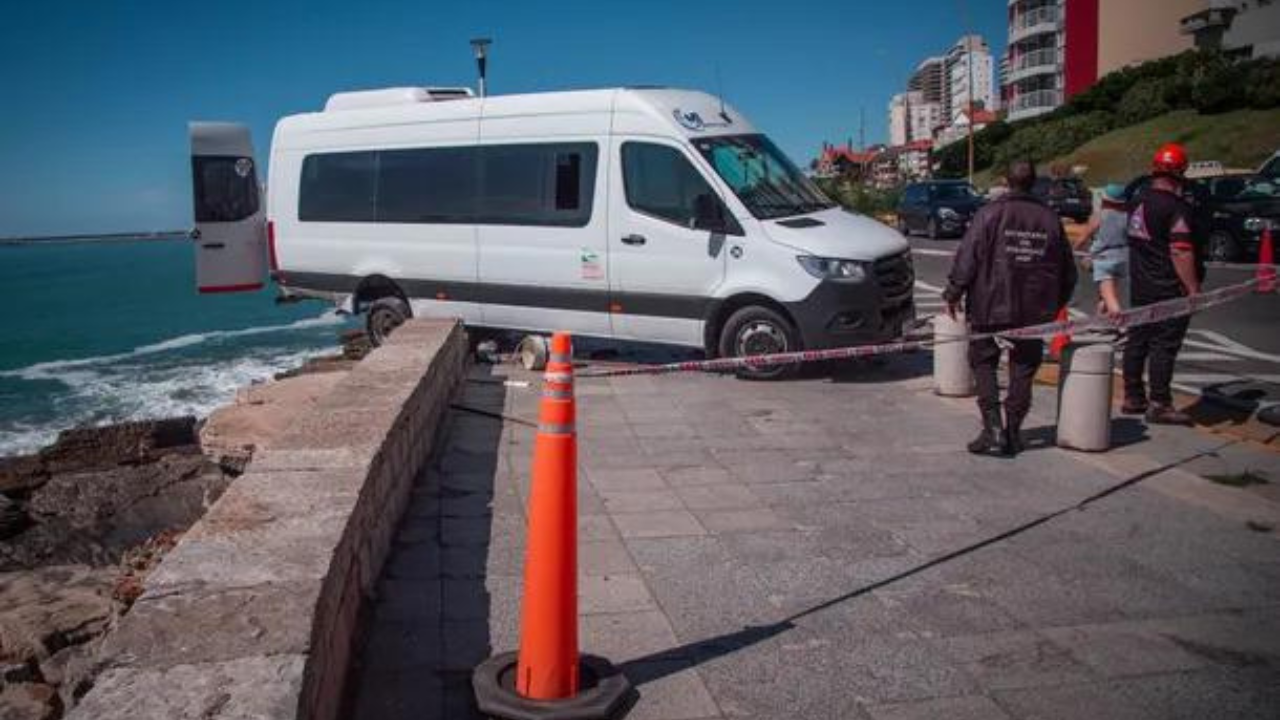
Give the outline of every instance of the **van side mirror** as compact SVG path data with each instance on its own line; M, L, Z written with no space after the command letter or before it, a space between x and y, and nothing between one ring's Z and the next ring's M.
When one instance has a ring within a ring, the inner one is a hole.
M703 193L696 196L694 200L694 216L693 229L715 232L725 232L727 224L725 219L723 206L713 194Z

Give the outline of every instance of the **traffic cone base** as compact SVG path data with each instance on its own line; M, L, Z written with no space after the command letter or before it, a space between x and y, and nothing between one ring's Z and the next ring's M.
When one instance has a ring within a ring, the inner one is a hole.
M519 651L491 657L473 671L473 686L479 708L491 717L506 720L617 720L634 704L634 691L624 675L602 658L579 655L577 601L577 475L576 412L573 389L572 345L568 333L556 333L551 340L544 380L534 452L521 617Z
M578 693L573 697L557 700L534 700L521 695L515 688L518 663L517 652L506 652L487 659L474 670L472 681L478 708L486 716L500 720L562 720L569 717L578 720L621 720L635 704L638 695L627 678L609 661L594 655L584 654L580 656L578 666L580 685Z

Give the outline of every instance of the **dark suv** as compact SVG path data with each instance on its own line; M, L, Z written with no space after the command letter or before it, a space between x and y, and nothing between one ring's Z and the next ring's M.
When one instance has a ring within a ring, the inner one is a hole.
M1280 177L1274 178L1261 175L1229 175L1195 181L1195 196L1200 203L1197 213L1201 228L1207 232L1207 254L1209 259L1220 261L1256 261L1262 233L1265 229L1280 230Z
M1236 174L1190 180L1184 184L1183 195L1194 211L1193 224L1201 258L1209 260L1256 262L1263 231L1269 228L1274 232L1280 229L1280 177L1270 177L1260 174ZM1150 183L1150 177L1143 175L1130 182L1125 192L1130 207Z
M968 182L955 180L947 181L939 180L910 184L903 190L897 213L897 227L902 234L908 236L915 232L922 232L931 239L963 236L975 212L983 203L983 199Z
M1059 178L1041 177L1036 180L1032 192L1057 212L1059 216L1071 219L1078 223L1087 222L1092 213L1092 195L1088 188L1077 178Z

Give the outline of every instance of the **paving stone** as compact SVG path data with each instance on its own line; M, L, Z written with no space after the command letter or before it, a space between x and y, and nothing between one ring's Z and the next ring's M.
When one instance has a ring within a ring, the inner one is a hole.
M443 683L437 675L419 670L408 670L397 672L372 672L362 674L355 690L351 720L447 720L442 713Z
M671 487L678 487L724 484L730 481L733 477L727 469L721 467L696 465L666 468L661 471L661 475Z
M1113 682L1106 687L1113 693L1120 696L1125 706L1135 706L1153 711L1151 716L1167 720L1198 720L1206 718L1217 720L1251 720L1274 717L1276 708L1280 706L1280 674L1275 665L1254 667L1210 667L1194 672L1156 675Z
M654 490L605 490L601 492L605 508L610 513L644 513L654 511L676 510L683 508L680 497L675 492L665 489Z
M721 510L705 510L695 511L694 514L705 528L712 533L752 532L785 529L787 525L771 508L758 508L756 509Z
M677 488L675 492L687 508L691 510L760 509L763 504L759 497L746 485L730 483L714 485L700 485Z
M1041 720L1078 720L1082 718L1105 718L1109 720L1167 720L1168 716L1164 715L1157 709L1143 704L1116 692L1113 685L1105 683L1085 683L1052 687L1037 687L1029 689L996 691L995 696L999 702L1011 711L1014 717Z
M578 565L580 573L588 575L602 575L631 574L639 571L622 541L596 541L594 542L580 542L578 546Z
M397 579L385 575L379 580L373 606L373 622L399 623L418 622L431 622L439 619L442 605L442 588L440 580Z
M443 636L438 622L409 622L401 623L380 621L374 623L368 628L360 663L363 672L378 674L399 672L413 670L425 672L439 667L444 651Z
M593 470L589 475L589 482L599 491L625 491L658 490L666 489L667 485L658 471L651 468L634 468L630 469L601 469Z
M1196 669L1204 666L1207 661L1183 648L1174 641L1161 635L1148 625L1131 622L1113 624L1041 629L1041 633L1070 652L1072 656L1103 677L1119 677Z
M646 513L617 513L610 516L624 538L653 538L703 535L707 532L692 514L684 510L662 510Z
M1006 713L988 697L975 695L870 706L867 710L873 720L938 720L943 717L949 720L1011 720L1011 716Z
M939 648L952 657L985 687L991 689L1003 689L1065 684L1071 682L1085 682L1094 679L1084 666L1075 661L1068 651L1034 632L1020 631L1007 631L989 634L957 637L936 641Z
M631 612L656 609L656 605L648 590L642 577L638 575L583 575L578 579L579 614Z
M607 658L616 665L638 659L651 660L661 659L667 653L680 646L665 615L657 609L633 612L583 615L580 619L580 644L583 652L587 652Z
M636 705L627 717L631 720L703 720L719 716L719 709L701 679L688 661L673 660L629 664L622 670L637 687L640 696Z

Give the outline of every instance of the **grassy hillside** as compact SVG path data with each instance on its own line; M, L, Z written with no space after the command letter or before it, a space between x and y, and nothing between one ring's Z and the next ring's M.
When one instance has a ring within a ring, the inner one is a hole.
M1204 116L1191 109L1171 112L1148 121L1109 132L1081 146L1071 153L1044 166L1060 164L1088 167L1083 179L1092 187L1111 182L1123 182L1147 171L1154 150L1167 141L1184 143L1193 162L1216 160L1228 168L1254 169L1280 147L1280 109L1242 110Z

